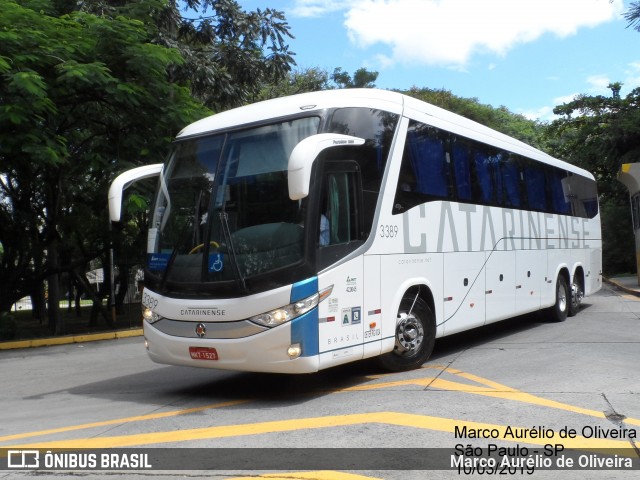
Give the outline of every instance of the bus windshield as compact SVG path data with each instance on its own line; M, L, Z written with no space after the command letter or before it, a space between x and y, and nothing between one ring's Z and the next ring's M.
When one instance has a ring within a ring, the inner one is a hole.
M305 138L318 132L320 117L308 117L242 130L189 139L177 143L164 169L152 211L148 247L147 270L156 281L165 286L183 286L230 282L238 286L238 294L246 291L245 280L301 262L304 258L304 201L291 201L288 195L287 172L289 155L296 144Z

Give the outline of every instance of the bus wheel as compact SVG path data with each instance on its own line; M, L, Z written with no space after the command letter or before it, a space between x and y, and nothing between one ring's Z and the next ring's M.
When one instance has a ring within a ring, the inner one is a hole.
M568 316L575 316L578 312L582 301L584 297L584 291L581 286L580 282L574 279L574 281L571 286L571 299L569 307Z
M421 298L413 296L405 296L402 301L398 312L397 319L394 350L383 355L379 359L381 364L385 369L396 372L409 370L420 367L430 356L434 348L436 328L434 315L429 307Z
M566 280L563 275L559 275L556 284L556 296L555 305L548 310L548 312L551 316L551 320L554 322L561 322L565 321L568 315L571 301L571 295Z

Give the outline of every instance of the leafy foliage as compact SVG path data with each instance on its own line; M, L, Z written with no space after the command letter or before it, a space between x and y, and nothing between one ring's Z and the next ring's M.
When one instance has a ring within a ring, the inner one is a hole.
M630 2L628 9L624 16L630 26L634 28L635 30L640 31L640 2Z
M345 72L340 68L335 68L331 78L334 83L340 88L375 88L375 82L378 76L378 72L371 72L364 68L357 69L352 76Z
M603 260L605 273L614 273L635 271L633 233L631 227L628 191L616 178L622 164L634 162L640 154L640 89L635 89L623 99L618 94L621 83L610 84L613 95L609 97L580 95L570 102L555 108L553 112L562 117L550 124L546 132L551 146L556 155L592 172L597 179L602 210Z
M203 103L215 111L220 111L258 100L262 87L285 80L295 62L286 40L292 37L289 26L282 12L271 8L247 12L234 0L144 0L140 1L120 0L107 0L100 2L86 2L81 6L85 11L102 16L108 15L114 18L120 15L141 19L153 33L153 43L162 46L177 50L184 61L172 65L168 72L170 81L188 85L192 94Z
M207 110L192 98L186 85L169 81L167 71L184 63L179 51L153 43L158 31L140 20L123 16L99 16L79 10L58 16L57 3L44 0L25 1L7 0L0 5L0 73L0 179L0 242L5 246L0 266L0 311L6 310L20 297L37 291L45 278L49 278L49 290L53 296L59 273L79 268L103 252L108 244L105 202L109 181L117 173L133 165L161 159L169 141L182 126L206 114Z
M294 71L295 60L286 42L293 36L282 12L268 8L247 13L233 0L100 0L80 3L74 0L3 0L0 4L0 312L8 310L15 300L26 295L44 299L43 285L48 278L51 299L55 297L60 274L86 271L88 261L105 255L110 242L105 202L108 185L116 174L138 164L161 162L168 144L180 128L207 114L263 99L330 88L374 87L379 73L362 68L350 74L337 67L332 73L315 68ZM458 113L573 162L596 173L602 195L603 230L605 237L605 267L609 272L627 270L633 250L618 237L630 222L626 191L614 180L620 164L636 160L640 149L640 89L620 99L620 83L611 85L613 97L581 97L556 109L561 119L547 127L506 110L481 104L476 98L461 98L444 89L412 88L407 94ZM142 190L131 195L125 207L128 219L116 232L115 247L142 253L144 241L140 234L146 223L149 193ZM632 2L625 16L631 27L640 29L640 2ZM56 301L50 310L50 324L59 334L65 327L56 322Z
M572 102L556 107L553 112L562 117L551 123L546 133L553 141L553 149L559 156L592 172L597 178L601 195L606 199L612 199L619 203L628 201L626 189L615 179L622 164L635 161L640 154L640 87L628 94L626 98L582 95L575 98Z
M309 68L305 69L300 69L290 72L287 77L275 83L265 85L256 100L264 100L303 93L330 89L329 78L328 73L324 70L317 68Z
M267 84L277 83L288 76L294 61L285 39L292 37L282 13L273 9L245 12L234 0L101 0L81 3L70 0L6 0L0 4L0 238L3 251L0 260L0 311L6 310L20 297L44 298L43 282L48 278L49 298L57 298L60 273L84 272L90 260L100 256L105 266L109 237L105 202L109 181L118 173L135 165L161 161L169 142L183 126L212 112L208 107L219 111L254 100ZM143 251L141 236L146 219L147 195L133 194L125 207L130 219L118 229L114 240L117 248ZM63 331L56 318L57 302L52 302L49 311L52 330Z
M427 102L453 112L511 136L531 145L544 150L546 146L543 134L542 125L523 116L509 111L506 107L495 108L481 103L475 98L465 98L457 96L447 90L414 87L408 91L401 92L413 97Z

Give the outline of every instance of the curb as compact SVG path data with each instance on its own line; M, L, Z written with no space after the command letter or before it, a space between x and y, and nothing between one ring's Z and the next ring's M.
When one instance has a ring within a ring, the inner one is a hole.
M614 279L611 279L603 276L603 281L628 294L630 294L635 296L640 297L640 290L627 287ZM640 289L640 285L638 288Z
M87 334L68 336L44 338L38 339L24 340L4 342L0 342L0 350L7 350L59 345L117 339L139 336L143 336L143 328L133 329L91 334Z

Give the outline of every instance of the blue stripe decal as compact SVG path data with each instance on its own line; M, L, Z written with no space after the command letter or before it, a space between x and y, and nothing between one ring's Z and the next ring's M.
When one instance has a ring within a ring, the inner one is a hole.
M291 292L290 303L293 303L308 297L318 292L318 281L317 277L312 277L308 279L297 283L292 285Z
M302 347L302 357L308 357L318 355L319 351L319 332L318 309L317 307L310 311L293 320L291 326L291 343L300 343ZM316 276L309 279L293 284L291 290L290 304L298 301L306 298L318 292L318 280Z
M302 347L302 357L308 357L318 355L319 351L319 332L318 309L317 307L295 319L291 323L291 344L300 343Z

